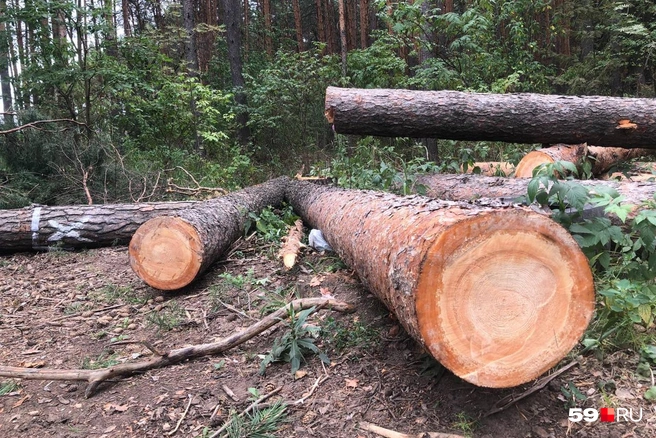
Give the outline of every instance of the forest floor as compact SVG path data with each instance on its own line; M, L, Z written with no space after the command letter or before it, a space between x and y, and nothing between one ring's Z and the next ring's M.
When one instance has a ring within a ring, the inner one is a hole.
M403 330L378 300L364 289L356 277L336 256L306 250L290 272L284 272L274 255L278 248L254 238L240 242L227 259L218 263L198 281L182 291L164 293L144 285L129 268L127 248L119 247L73 252L56 252L0 256L0 365L71 369L100 367L147 358L153 354L139 342L112 345L112 341L148 341L160 351L217 340L254 323L263 308L279 308L281 301L301 297L320 297L322 292L356 306L356 313L344 314L322 309L310 316L309 323L322 327L316 343L331 359L325 367L317 356L309 357L295 377L288 362L270 364L264 375L259 374L261 359L287 329L282 323L224 354L198 359L103 384L95 395L85 399L86 381L0 379L0 424L0 437L54 436L59 437L206 437L251 403L255 392L260 395L282 388L269 402L280 400L286 402L286 420L277 425L276 437L378 437L358 426L364 421L403 433L439 432L472 437L656 437L656 413L641 395L653 383L635 374L638 355L629 351L585 355L578 363L530 395L495 414L485 415L509 397L520 395L536 383L503 390L476 387L457 378L434 362ZM635 420L642 411L641 421L568 422L568 407L586 408L631 408ZM572 354L559 365L564 365L576 358Z

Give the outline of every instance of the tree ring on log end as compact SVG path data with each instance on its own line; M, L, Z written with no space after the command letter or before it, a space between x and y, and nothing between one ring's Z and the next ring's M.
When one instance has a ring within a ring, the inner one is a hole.
M129 247L130 264L133 270L141 279L154 288L165 290L174 290L185 286L191 282L199 272L202 262L203 245L196 229L184 219L177 217L164 216L149 220L139 227L132 238Z
M518 210L497 212L465 219L445 229L430 246L422 263L416 297L417 321L424 343L434 357L461 378L479 386L494 387L512 387L536 378L551 368L573 348L586 329L594 311L594 289L592 275L587 259L569 233L557 223L536 213Z

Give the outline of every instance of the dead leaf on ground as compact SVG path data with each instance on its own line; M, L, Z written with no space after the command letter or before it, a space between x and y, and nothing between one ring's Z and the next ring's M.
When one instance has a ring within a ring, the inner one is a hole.
M30 395L26 395L15 403L12 407L12 409L15 408L19 407L27 400L31 398L31 396Z
M359 380L357 379L351 379L345 378L345 383L347 388L357 388L358 386Z
M103 408L106 412L110 413L117 412L124 412L128 410L129 409L129 405L119 405L112 403L106 403Z
M325 287L320 287L320 292L323 297L328 297L333 298L332 291Z
M309 285L313 287L321 285L322 281L324 280L324 276L320 276L319 275L315 276L310 280Z

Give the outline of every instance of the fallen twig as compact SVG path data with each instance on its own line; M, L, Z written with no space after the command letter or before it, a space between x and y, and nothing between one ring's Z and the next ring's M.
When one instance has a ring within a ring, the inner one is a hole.
M193 397L190 393L189 396L188 394L189 400L185 410L178 422L175 428L166 435L171 436L173 435L178 431L180 426L182 422L186 416L192 403Z
M355 310L353 306L333 299L319 298L306 298L293 301L248 327L216 342L204 344L193 345L161 353L161 356L156 356L144 361L120 364L107 368L92 370L81 369L63 370L43 368L39 369L33 369L22 367L0 366L0 377L46 380L70 380L87 381L88 385L85 394L87 398L94 394L100 384L105 381L119 377L124 377L154 369L176 364L184 361L210 355L214 355L228 350L249 340L287 318L290 309L297 311L314 307L318 310L325 307L342 312L351 312Z
M579 363L576 359L553 373L539 380L530 388L519 395L511 394L498 401L493 408L483 416L486 417L502 411L506 409L522 399L544 388L552 380Z
M283 387L279 387L264 395L255 401L240 413L237 417L242 417L250 411L261 403L279 392ZM214 438L227 429L228 426L234 421L234 417L233 417L225 423L221 428L212 434L209 438Z
M363 421L358 424L360 429L372 432L380 436L388 438L464 438L463 435L449 433L433 432L424 432L417 434L410 434L400 433L393 430L385 428Z
M319 376L311 388L310 391L301 398L292 403L295 405L297 405L301 404L308 398L312 395L318 386L329 378L331 376L325 375L323 376Z

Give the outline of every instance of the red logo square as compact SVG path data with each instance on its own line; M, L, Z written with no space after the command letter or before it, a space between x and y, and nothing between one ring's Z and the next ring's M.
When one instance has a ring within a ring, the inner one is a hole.
M601 408L600 413L601 418L601 422L614 422L615 420L615 412L614 408Z

